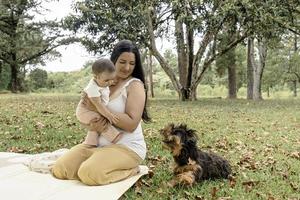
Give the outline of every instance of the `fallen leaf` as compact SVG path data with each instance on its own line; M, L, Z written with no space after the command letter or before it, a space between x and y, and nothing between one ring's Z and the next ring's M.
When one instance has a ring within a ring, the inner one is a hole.
M155 175L154 174L153 170L149 169L151 170L148 170L148 177L151 178Z
M144 185L148 187L150 187L150 184L145 180L143 179L141 180Z
M229 197L219 197L218 200L231 200L233 198Z
M142 193L142 192L141 188L142 184L141 180L138 180L135 184L134 190L136 194L141 195Z
M300 152L298 151L294 152L293 151L290 155L291 158L300 159Z
M229 184L231 188L234 188L236 184L236 178L232 176L230 176L229 179Z
M275 200L275 196L274 198L273 195L270 193L269 192L267 200Z
M291 182L290 185L295 192L296 190L297 192L298 188L297 184Z
M253 181L252 180L248 181L242 182L242 184L245 188L246 192L250 192L253 188L255 186L260 182L258 181Z
M35 127L39 129L41 129L45 127L45 125L44 124L40 122L36 122Z
M216 196L218 189L215 187L213 187L210 192L213 199L217 198L216 197Z
M191 193L187 191L184 191L185 195L187 195L189 198L191 195Z
M55 113L45 110L40 112L43 114L53 114Z
M163 193L163 189L161 188L160 188L155 191L159 194L162 194Z
M195 195L195 200L205 200L205 198L201 196L197 195L196 197Z
M7 151L17 153L22 153L26 152L26 150L18 148L19 147L13 147L15 146L12 147L8 149L7 150Z

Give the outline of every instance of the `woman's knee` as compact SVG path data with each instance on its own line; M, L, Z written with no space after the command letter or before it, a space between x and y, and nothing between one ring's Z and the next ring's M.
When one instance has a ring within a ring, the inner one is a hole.
M96 168L89 165L87 163L83 163L80 167L78 171L78 176L81 181L82 182L87 185L104 185L109 183L108 180L107 174L106 174L105 170L98 167Z
M77 171L71 163L67 164L69 163L63 162L58 160L53 166L51 170L52 175L57 178L60 179L78 179L77 172Z
M67 171L65 167L63 167L65 166L59 163L56 163L52 166L51 171L52 175L57 178L60 179L67 179L66 172Z

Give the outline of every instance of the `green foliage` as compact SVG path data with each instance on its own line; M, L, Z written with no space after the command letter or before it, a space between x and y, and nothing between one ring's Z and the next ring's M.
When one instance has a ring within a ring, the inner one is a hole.
M122 39L129 39L137 42L141 44L148 41L147 32L145 28L145 15L142 10L142 6L146 6L140 0L137 4L135 1L126 1L118 0L112 1L108 0L94 1L85 0L85 1L78 2L74 5L76 13L67 17L64 22L65 27L76 32L79 31L83 31L88 34L81 38L81 41L89 51L100 54L106 51L111 51L116 42Z
M241 199L245 200L262 199L299 199L299 176L300 172L299 145L299 123L300 119L299 100L269 100L257 102L242 100L233 101L216 99L203 99L193 102L180 102L175 99L163 99L159 100L151 100L149 110L154 122L143 125L144 134L148 149L147 157L144 163L153 171L152 176L143 176L140 182L124 193L123 199L160 199L164 200L175 199ZM60 148L69 148L81 142L87 131L81 127L74 114L80 95L65 95L0 95L0 151L8 151L28 153L38 153L56 150ZM192 187L169 187L166 183L173 178L172 170L174 161L169 151L163 149L159 130L169 122L180 123L185 123L191 128L196 129L199 138L198 145L202 150L215 152L229 160L233 168L234 178L230 181L226 180L204 181Z
M33 88L33 89L46 88L47 86L47 82L48 76L47 71L37 68L33 70L29 73L29 80Z
M289 80L294 81L296 81L300 83L300 56L299 54L300 52L294 52L291 57L289 61L289 74L291 74L289 78Z
M91 71L91 66L89 65L79 71L69 72L52 72L48 74L48 84L47 82L48 88L49 88L54 92L80 93L84 87L88 84L88 81L92 78Z
M271 88L284 82L284 77L286 70L285 68L287 60L286 54L285 54L283 46L278 46L278 49L270 49L268 59L266 60L266 64L263 77L263 82L262 86L264 90Z
M0 63L0 90L4 90L8 89L8 86L10 82L11 78L11 73L10 68L7 64L3 63Z
M9 1L0 1L0 60L10 66L12 73L10 84L10 89L15 92L24 90L23 89L24 76L21 74L26 71L25 66L29 64L34 65L39 63L44 64L44 59L50 59L59 56L60 54L54 50L58 46L74 42L74 37L65 37L67 36L60 31L62 31L60 23L53 21L46 21L48 20L40 21L34 20L34 15L43 13L45 10L42 6L41 8L42 0L30 0L26 1L14 0Z
M84 0L75 4L74 9L77 13L66 17L65 24L70 30L88 33L80 39L90 52L101 53L111 50L116 42L122 39L129 39L143 46L155 51L154 47L150 43L150 34L154 35L153 41L160 37L164 37L177 44L177 56L183 62L178 62L176 69L171 63L171 67L165 64L164 59L158 59L172 81L173 87L179 92L181 88L185 88L186 94L182 95L182 99L189 98L188 91L194 90L198 85L207 68L219 55L233 47L232 42L239 43L246 37L252 35L257 35L269 38L276 37L288 28L293 29L298 26L296 18L298 14L299 2L292 0L284 3L280 0L262 1L251 1L247 0L231 1L221 1L217 0L197 1L190 0L186 1L150 1L146 0L140 1L123 1L119 0L113 1L104 0L98 1L92 0ZM226 40L220 48L215 49L215 41L222 38L221 33L226 33L230 32ZM194 62L185 63L188 51L193 52L198 52L197 56L191 55L188 57ZM223 63L230 61L233 54L229 51L221 62ZM195 49L195 48L200 43L200 50ZM160 57L158 51L153 55ZM151 30L149 24L153 24L153 30ZM243 86L241 82L237 86L239 87ZM204 41L198 41L201 37ZM180 35L185 35L185 37L180 37ZM147 13L150 13L149 19Z

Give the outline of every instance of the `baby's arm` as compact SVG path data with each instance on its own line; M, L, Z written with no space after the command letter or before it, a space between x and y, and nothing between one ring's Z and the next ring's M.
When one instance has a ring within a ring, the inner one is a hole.
M114 124L118 122L119 120L117 116L112 113L102 104L101 99L100 97L91 97L89 98L92 103L96 108L99 113L110 121L110 123Z

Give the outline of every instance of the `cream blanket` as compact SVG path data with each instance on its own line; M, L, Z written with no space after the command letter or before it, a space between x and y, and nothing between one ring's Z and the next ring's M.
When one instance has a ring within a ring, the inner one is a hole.
M119 198L142 176L148 173L148 169L147 166L140 166L140 173L137 175L116 183L102 186L87 186L78 181L72 180L60 180L53 177L49 174L49 170L57 158L67 151L67 149L62 149L54 152L38 154L33 155L12 153L0 152L0 189L1 199L18 200L55 200L68 199L77 200L88 199L115 200Z

